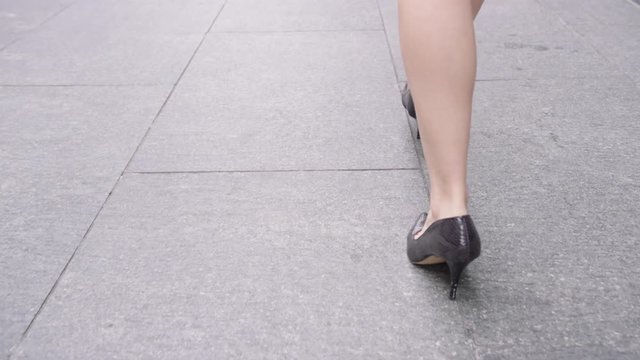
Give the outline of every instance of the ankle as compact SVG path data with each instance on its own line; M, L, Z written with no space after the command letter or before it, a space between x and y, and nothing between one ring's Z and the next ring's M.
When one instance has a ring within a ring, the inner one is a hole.
M466 215L468 214L468 210L466 204L461 204L455 205L449 204L445 206L432 204L429 209L429 217L432 222L440 219L459 216Z
M466 185L461 185L457 186L432 186L430 197L430 205L429 210L433 219L439 219L464 215L468 214L468 192L466 189Z

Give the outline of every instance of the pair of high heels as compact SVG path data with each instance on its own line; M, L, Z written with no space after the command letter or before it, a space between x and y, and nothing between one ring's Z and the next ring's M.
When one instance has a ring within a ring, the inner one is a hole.
M480 238L471 217L467 215L439 219L429 225L425 232L418 237L414 237L422 230L427 219L427 213L421 213L407 236L407 254L410 262L416 265L429 265L441 263L447 263L450 273L450 286L449 297L452 301L456 299L458 284L462 273L466 266L480 255L481 247Z

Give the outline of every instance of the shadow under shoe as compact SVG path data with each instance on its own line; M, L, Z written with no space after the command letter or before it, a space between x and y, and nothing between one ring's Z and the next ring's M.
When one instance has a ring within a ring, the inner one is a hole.
M416 265L428 265L437 263L446 262L450 271L451 286L449 296L453 301L456 297L458 284L462 273L465 267L480 255L481 249L480 237L470 216L466 215L440 219L431 224L423 234L415 240L414 237L422 228L426 222L427 214L422 212L407 237L407 254L410 262Z

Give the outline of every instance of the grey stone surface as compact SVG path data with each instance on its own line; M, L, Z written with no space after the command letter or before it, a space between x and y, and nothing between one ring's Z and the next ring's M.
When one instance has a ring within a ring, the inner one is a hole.
M148 35L144 36L122 34L119 38L110 40L111 35L95 33L55 34L44 33L40 35L34 35L15 43L0 53L0 66L4 71L0 75L0 85L21 85L28 84L47 85L60 84L83 85L97 84L118 85L167 85L175 82L200 40L200 35Z
M229 0L225 6L224 11L214 26L214 31L234 31L248 32L275 31L362 30L382 30L382 25L378 9L375 0L353 0L349 1L337 0Z
M635 81L635 83L640 87L640 64L638 60L640 57L640 41L635 40L631 37L624 37L619 35L629 30L625 27L610 26L606 26L598 33L584 31L584 39L590 44L601 54ZM640 25L635 31L640 32ZM616 39L614 42L610 39Z
M397 120L403 114L383 32L340 32L233 34L210 34L192 63L168 105L134 159L131 171L183 171L293 169L392 168L418 166L406 122Z
M0 84L173 84L176 80L221 6L223 1L203 2L194 0L188 3L168 1L142 2L126 2L111 0L102 2L85 1L77 3L35 31L0 52Z
M566 27L555 15L551 14L545 6L541 5L539 1L521 0L496 0L492 1L486 1L479 12L475 21L476 35L478 41L488 41L529 40L533 39L538 40L547 40L556 36L566 36Z
M0 356L4 357L10 347L16 343L42 302L123 169L166 95L169 88L67 88L63 87L29 88L0 87L0 131L2 138L0 145L0 220L0 329Z
M419 171L266 172L260 173L126 175L26 340L15 352L15 359L156 358L406 358L413 357L466 359L472 356L472 345L455 303L447 300L447 274L414 268L407 263L403 243L408 224L423 205L424 192Z
M640 8L625 0L488 0L476 23L480 58L470 153L471 210L483 240L483 255L467 269L457 303L446 299L448 273L441 267L420 270L406 263L403 240L412 219L426 206L422 180L407 123L398 99L397 83L405 80L398 46L396 1L257 1L239 0L219 1L79 1L42 24L63 2L27 1L8 5L0 0L0 12L21 14L0 28L0 41L20 39L0 52L0 83L15 85L0 87L0 302L0 358L13 346L13 358L38 359L57 358L410 358L443 359L639 359L640 285L637 263L640 145L637 29ZM171 88L121 85L138 83L173 84L220 9L224 9L143 142L142 136ZM36 311L123 171L124 175L38 316ZM129 168L125 165L138 144L140 150ZM19 337L34 320L23 341Z
M23 0L19 1L9 0L0 0L0 50L26 33L36 28L58 14L72 4L74 0L53 0L49 1L35 0Z
M640 354L640 335L634 330L640 322L640 309L636 300L640 295L636 254L628 250L636 247L640 225L630 219L640 199L640 191L635 180L640 169L638 138L640 127L636 121L640 108L634 100L640 93L629 79L622 76L605 80L599 79L480 82L476 88L474 133L471 150L470 170L473 213L483 222L484 256L470 276L470 295L460 300L463 313L474 325L474 339L479 358L494 359L520 358L527 359L558 358L634 358Z
M554 36L545 41L522 41L478 42L478 80L507 79L542 79L608 77L617 75L620 71L605 58L589 47L580 43L577 36L569 37L564 41ZM572 71L566 71L568 67Z
M585 25L589 24L595 27L604 25L627 26L631 28L636 28L640 27L640 14L638 5L633 3L628 0L613 0L609 1L589 0L564 0L560 1L548 0L538 0L538 2L558 15L569 25Z
M47 26L42 32L64 31L71 32L76 31L80 27L107 35L161 34L170 35L183 35L192 34L201 35L208 29L225 2L224 0L185 0L178 2L170 0L135 1L107 0L95 1L82 0L77 2Z
M516 1L487 1L476 19L476 27L478 43L478 79L541 79L605 77L618 74L618 69L591 47L581 41L580 36L568 29L565 23L552 11L536 2L525 0Z
M640 65L637 59L640 58L640 42L636 36L626 36L626 34L637 34L640 30L640 6L636 5L624 0L619 0L612 3L608 3L593 1L588 2L588 7L579 2L572 1L558 2L551 2L545 1L544 3L552 12L566 23L568 28L580 37L581 41L589 46L630 77L640 86ZM585 11L575 12L575 8L585 7Z

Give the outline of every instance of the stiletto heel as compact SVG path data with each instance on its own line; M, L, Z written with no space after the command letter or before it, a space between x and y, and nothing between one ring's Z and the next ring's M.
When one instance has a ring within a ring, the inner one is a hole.
M449 295L451 301L456 299L458 285L463 271L466 267L470 263L480 255L481 249L480 239L470 215L459 216L441 219L433 222L420 237L415 238L416 234L420 232L426 222L427 214L422 212L410 231L407 240L407 254L411 262L415 265L428 265L446 262L450 272L451 285Z
M408 89L408 84L405 84L404 88L401 93L401 100L404 107L408 113L411 117L417 120L417 117L413 99L409 87ZM418 128L416 138L420 140L420 133Z
M448 267L450 272L451 283L449 297L451 300L455 300L456 298L458 284L461 277L463 271L468 263L457 263L447 262Z

